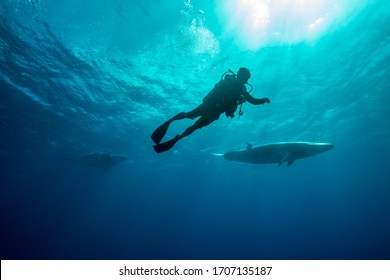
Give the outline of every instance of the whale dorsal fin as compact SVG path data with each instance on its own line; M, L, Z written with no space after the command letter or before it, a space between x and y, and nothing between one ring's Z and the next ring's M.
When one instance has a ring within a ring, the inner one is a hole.
M251 149L253 146L253 144L249 143L247 143L247 145L246 149Z

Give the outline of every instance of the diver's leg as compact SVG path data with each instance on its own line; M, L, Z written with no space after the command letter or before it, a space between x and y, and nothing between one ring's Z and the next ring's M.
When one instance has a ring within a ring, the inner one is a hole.
M151 136L152 140L157 144L159 144L165 135L168 129L170 124L174 121L181 120L186 118L191 119L193 119L199 116L200 116L200 106L189 112L183 112L179 113L167 121L155 130Z
M194 119L202 115L202 113L204 110L204 104L202 103L194 109L188 112L183 112L179 113L167 121L168 122L170 123L177 120L188 119Z
M183 119L187 117L187 113L183 112L176 115L170 119L160 126L152 133L151 137L153 141L157 144L159 144L165 135L168 129L170 124L174 121Z
M186 129L182 134L178 135L178 140L179 140L187 136L188 136L194 132L198 129L200 128L195 124L191 126Z
M172 139L166 142L154 146L156 152L162 152L171 149L177 141L181 140L183 138L188 136L197 130L201 128L210 124L217 119L218 119L218 117L212 116L203 116L197 120L194 124L186 129L182 134L178 135L177 135Z
M198 126L194 124L186 129L182 134L178 135L177 135L172 139L163 143L159 144L158 144L153 147L156 152L159 153L166 151L170 149L181 139L191 134L196 130L200 128Z
M203 127L207 126L219 118L216 118L212 116L203 116L197 120L194 124L186 129L182 134L178 135L178 140L179 140L191 134L195 131L202 128Z
M211 115L203 115L191 126L186 129L182 134L178 135L178 140L190 135L191 134L195 131L202 128L203 127L207 126L219 118L219 116Z
M179 113L167 121L169 123L170 123L177 120L181 120L187 118L188 118L188 113L186 112L182 112L180 113Z

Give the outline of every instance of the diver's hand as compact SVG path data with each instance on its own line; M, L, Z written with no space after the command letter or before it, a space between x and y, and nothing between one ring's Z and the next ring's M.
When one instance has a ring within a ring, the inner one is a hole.
M262 98L262 104L269 103L270 103L270 99L265 97L266 98Z

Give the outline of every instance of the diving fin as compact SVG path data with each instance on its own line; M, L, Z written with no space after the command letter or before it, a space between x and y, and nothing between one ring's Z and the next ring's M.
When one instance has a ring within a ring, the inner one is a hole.
M168 129L171 122L167 121L169 122L166 122L162 125L157 128L153 133L151 136L152 140L158 145L161 141L165 135Z
M179 134L172 139L163 143L159 144L156 144L154 147L153 145L154 150L158 153L164 152L172 148L179 139Z

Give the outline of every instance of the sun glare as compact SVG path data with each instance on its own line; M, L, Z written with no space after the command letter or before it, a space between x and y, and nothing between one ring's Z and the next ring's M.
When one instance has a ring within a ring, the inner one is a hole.
M225 35L233 37L238 44L245 49L256 50L267 44L291 44L303 41L314 41L324 35L333 25L333 27L347 17L348 13L364 2L369 0L278 0L225 0L221 1L222 9L218 10L220 18L225 30Z

